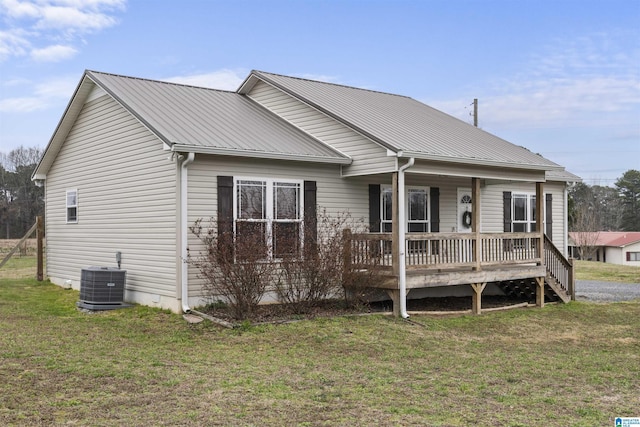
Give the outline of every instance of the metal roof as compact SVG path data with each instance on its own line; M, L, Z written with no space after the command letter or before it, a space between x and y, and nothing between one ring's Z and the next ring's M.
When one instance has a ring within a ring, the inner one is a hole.
M582 182L582 178L572 173L565 170L549 170L551 171L546 171L545 175L547 181L575 182Z
M541 156L444 113L409 97L263 72L254 70L251 76L245 81L239 90L240 94L249 91L252 85L252 78L258 78L282 90L317 109L353 128L377 143L395 152L400 152L405 156L433 160L507 167L548 170L562 170L562 167Z
M336 150L280 120L271 113L248 98L232 92L122 76L92 71L87 71L88 77L109 93L168 144L183 151L206 152L229 155L306 160L335 163L349 163L350 159Z
M623 247L640 242L640 232L627 232L629 231L618 232L598 231L600 232L569 232L569 237L575 243L579 241L588 242L593 246Z

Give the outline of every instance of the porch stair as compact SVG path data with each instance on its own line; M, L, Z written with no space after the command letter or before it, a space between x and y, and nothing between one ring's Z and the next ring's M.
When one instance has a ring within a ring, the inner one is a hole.
M534 303L536 302L536 295L537 283L535 278L525 278L527 279L509 280L496 283L501 290L508 296ZM565 303L571 301L571 295L561 287L551 275L547 274L545 281L544 291L545 295L545 302L556 302L561 301Z
M550 239L545 234L544 239L544 262L546 273L544 280L544 286L545 302L553 302L560 301L567 303L575 299L575 291L574 284L575 278L573 264L570 260L566 259L562 253L558 250ZM536 295L537 283L535 278L523 278L525 279L507 280L496 283L505 294L511 296L527 300L531 302L536 302Z

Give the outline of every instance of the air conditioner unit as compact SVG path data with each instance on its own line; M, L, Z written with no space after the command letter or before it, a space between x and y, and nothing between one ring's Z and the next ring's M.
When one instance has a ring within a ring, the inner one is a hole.
M80 307L95 310L106 310L130 306L124 303L124 294L126 282L126 271L111 267L89 267L81 270L80 297L80 301L76 304Z

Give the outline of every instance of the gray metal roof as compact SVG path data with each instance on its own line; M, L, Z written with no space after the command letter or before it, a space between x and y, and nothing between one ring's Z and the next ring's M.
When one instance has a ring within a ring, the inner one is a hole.
M546 171L545 175L547 181L573 182L582 182L582 178L572 173L565 170L552 170L550 171Z
M508 167L541 169L545 170L562 169L562 167L520 146L516 145L408 97L345 86L257 71L253 71L251 75L239 90L240 94L251 89L251 78L258 78L273 85L330 116L355 129L379 144L395 152L401 152L405 156L434 160Z
M87 71L87 76L111 95L162 139L176 150L233 155L315 161L333 163L349 163L350 159L336 150L278 119L271 113L248 98L232 92L122 76L92 71Z

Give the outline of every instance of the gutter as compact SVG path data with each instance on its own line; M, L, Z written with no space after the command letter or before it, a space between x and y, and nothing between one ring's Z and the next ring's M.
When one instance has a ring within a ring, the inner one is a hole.
M185 151L202 154L209 154L223 156L247 157L263 159L297 161L333 164L348 165L352 163L352 158L348 157L332 157L316 155L305 155L259 151L214 147L203 147L174 143L171 147L171 151L180 152Z
M398 169L398 227L399 261L399 292L400 316L405 319L409 317L406 308L406 258L406 218L405 193L405 181L404 172L415 164L415 158L411 157L406 164Z
M182 260L181 269L181 300L183 313L189 313L191 309L188 302L188 265L187 261L188 257L188 238L187 234L188 224L188 176L187 167L195 160L195 153L190 152L180 166L180 226L181 256Z

